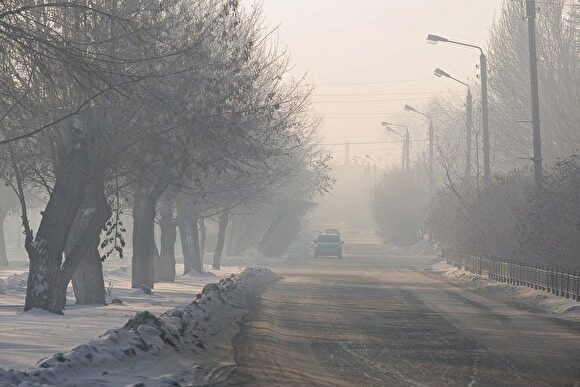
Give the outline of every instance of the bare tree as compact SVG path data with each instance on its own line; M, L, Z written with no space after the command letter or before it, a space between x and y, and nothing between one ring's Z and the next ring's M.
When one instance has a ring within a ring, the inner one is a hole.
M577 107L580 103L580 48L578 44L578 5L564 0L556 0L546 7L542 6L538 16L537 38L538 42L540 95L543 132L542 137L544 158L546 165L577 151L579 145L577 136L580 114ZM494 132L492 136L494 156L499 167L505 170L531 159L532 150L531 139L529 66L527 25L523 20L525 14L525 4L513 1L505 1L491 32L491 39L489 44L491 103Z

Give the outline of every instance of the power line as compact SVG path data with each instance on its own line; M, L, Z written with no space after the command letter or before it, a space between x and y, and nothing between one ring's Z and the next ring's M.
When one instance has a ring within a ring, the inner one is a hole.
M364 82L342 83L323 83L315 84L317 83L312 84L313 86L320 87L335 86L366 85L386 84L399 83L410 83L419 82L434 81L430 78L425 79L419 79L397 80L390 80L378 81Z
M347 100L325 101L315 101L316 104L322 104L345 103L374 103L397 102L403 102L413 100L420 100L433 99L433 95L428 97L418 97L406 98L388 99L366 100Z
M331 143L327 143L317 144L320 146L343 146L347 144L350 145L369 145L382 144L397 143L401 143L404 141L400 140L393 140L389 141L387 140L385 141L375 141L355 142L349 142Z
M431 91L432 92L418 92L396 93L353 93L331 94L314 94L318 97L341 97L368 96L390 96L388 95L394 96L417 95L437 95L443 93L439 91L435 92ZM448 92L451 94L460 94L458 93L465 94L462 90L461 92Z
M580 4L574 3L561 3L545 1L536 1L536 4L548 5L565 6L569 6L580 7ZM525 4L525 0L510 0L510 1L515 2L522 3L520 4Z
M349 119L368 120L381 120L384 116L385 115L377 116L337 116L329 115L325 115L321 117L323 118L342 119Z
M371 145L380 144L399 143L403 143L405 140L385 140L383 141L375 141L353 142L349 142L347 141L335 143L322 143L316 145L323 146L343 146L347 144L350 145ZM439 140L446 141L463 139L459 137L454 137L450 138L439 139ZM410 142L425 142L429 141L429 139L414 139Z

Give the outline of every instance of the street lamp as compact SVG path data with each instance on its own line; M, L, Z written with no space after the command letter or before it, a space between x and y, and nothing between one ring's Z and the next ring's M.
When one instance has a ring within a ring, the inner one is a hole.
M387 130L399 136L404 140L403 144L402 163L402 170L409 171L410 169L410 136L409 131L407 126L398 124L394 124L389 122L382 122L382 126ZM404 136L392 128L397 127L404 128L406 132Z
M377 163L375 159L370 156L371 155L366 154L365 156L371 163L372 161L373 169L373 185L376 189L377 177ZM370 168L370 163L369 165L369 170Z
M407 104L403 107L405 111L412 112L421 115L425 117L429 120L429 137L428 141L429 155L429 161L428 170L430 179L433 179L433 173L434 151L434 130L431 116L424 113Z
M490 149L489 130L489 111L488 92L487 59L486 55L481 47L473 44L452 40L438 35L430 34L426 37L429 44L436 44L440 42L453 44L476 49L480 51L481 90L482 94L482 122L484 162L484 179L489 182L491 178Z
M468 91L466 103L466 176L469 176L471 171L471 143L473 123L472 115L473 107L473 100L469 84L458 79L450 75L450 74L439 68L435 68L434 75L440 78L443 77L448 78L457 82L467 87Z
M427 41L430 44L436 45L438 42L448 42L450 41L446 38L442 37L438 35L432 34L428 34Z
M454 77L450 75L450 74L439 68L436 68L434 71L434 75L439 78L443 77L451 79L469 88L470 87L469 84Z

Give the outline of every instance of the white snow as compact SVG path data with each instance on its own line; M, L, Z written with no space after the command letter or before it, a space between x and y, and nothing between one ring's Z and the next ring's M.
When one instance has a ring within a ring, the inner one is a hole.
M58 332L59 328L71 333L85 324L93 329L93 338L104 330L104 325L113 325L117 329L110 329L103 336L76 347L67 353L57 353L38 363L37 367L19 371L0 369L0 385L32 386L39 385L114 386L144 383L148 386L164 386L186 384L204 384L217 379L233 362L231 351L223 349L230 345L238 327L233 323L245 314L248 294L258 286L276 278L268 269L246 269L242 274L221 279L218 284L207 284L192 303L191 299L195 292L190 292L188 305L169 310L157 317L155 312L141 311L135 314L124 305L118 305L99 308L83 308L90 310L89 316L75 316L76 309L69 310L65 316L56 316L44 313L17 313L15 317L23 323L23 329L36 337L30 340L23 332L15 332L13 342L15 352L26 351L27 345L38 348L42 345L37 339L44 340L50 349L59 345L51 334L66 340L69 334ZM157 289L151 298L159 298L158 303L149 302L149 310L165 308L167 304L163 299L181 293L173 291ZM146 306L147 302L126 298L127 302L135 309ZM120 307L123 311L125 318L114 312ZM124 326L117 322L132 317ZM107 309L111 310L95 314L95 309ZM37 331L24 326L31 322ZM188 285L179 283L172 285L178 288ZM97 329L94 320L102 320ZM190 288L198 287L199 282Z
M427 268L430 270L436 272L445 272L450 269L454 267L450 265L445 261L437 261L436 263L432 264Z
M24 272L18 272L10 274L5 278L0 280L0 286L4 291L6 293L17 293L15 294L21 293L21 294L25 293L27 283L28 273Z
M214 271L208 276L178 276L175 283L157 283L152 295L146 295L142 291L131 289L130 269L112 261L106 264L104 273L105 285L108 290L107 301L118 298L124 303L104 306L74 306L74 296L70 286L67 308L62 316L39 311L23 312L27 275L25 265L19 268L0 270L0 292L0 368L25 368L35 366L38 361L57 352L65 352L77 345L99 337L106 330L123 326L127 320L137 312L147 310L157 315L177 306L189 304L208 282L216 282L242 270L238 267L225 267L220 271ZM183 272L183 266L178 265L177 272Z
M474 282L474 281L483 280L483 278L478 275L468 271L455 267L451 266L445 271L444 275L450 278L457 280L469 281Z
M486 276L480 276L456 267L449 265L444 261L433 264L429 268L430 271L443 273L446 278L458 282L463 285L468 286L469 290L517 304L557 316L574 320L580 320L580 302L524 286L518 286L489 280Z

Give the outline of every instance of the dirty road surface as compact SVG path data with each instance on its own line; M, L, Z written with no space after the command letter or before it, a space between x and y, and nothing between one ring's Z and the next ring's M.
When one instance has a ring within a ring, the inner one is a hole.
M382 386L512 385L527 386L558 385L580 385L580 330L573 324L565 324L548 316L510 306L503 302L466 291L437 275L424 271L428 258L351 255L341 259L321 259L299 266L275 269L283 278L258 295L234 343L237 366L223 385Z

